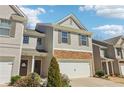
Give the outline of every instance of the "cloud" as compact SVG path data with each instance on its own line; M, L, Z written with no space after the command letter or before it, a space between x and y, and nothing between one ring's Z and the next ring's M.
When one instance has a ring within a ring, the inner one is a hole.
M92 5L82 5L84 6L80 6L79 9L80 11L84 11L87 10L88 11L94 9L94 6Z
M36 23L41 22L41 20L37 17L40 15L46 13L45 9L44 9L40 7L35 9L27 8L29 7L19 6L22 11L26 14L28 18L28 22L27 27L30 28L35 28Z
M101 25L103 26L98 26L91 29L98 31L96 32L101 31L101 33L111 36L115 36L124 34L124 26L122 25Z
M96 5L87 5L85 6L80 6L79 9L81 11L88 11L92 10L96 12L95 13L99 16L101 16L113 18L117 18L124 19L124 6L114 5L110 5L106 6L108 5L104 6L106 5L100 5L102 6L98 5L94 6Z

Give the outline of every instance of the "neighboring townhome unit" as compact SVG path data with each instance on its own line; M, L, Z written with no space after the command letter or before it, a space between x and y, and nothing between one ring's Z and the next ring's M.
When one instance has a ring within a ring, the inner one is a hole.
M117 65L116 69L118 69L118 74L124 76L124 37L123 36L120 36L112 38L105 40L105 41L113 45L115 53L115 59L117 60L115 60L117 64L116 67Z
M21 59L20 70L20 74L21 76L25 76L31 73L35 72L39 74L41 76L43 76L44 75L43 68L45 68L44 64L46 63L47 53L46 49L45 48L45 34L40 32L38 32L34 30L32 30L28 29L24 31L23 42L22 50Z
M46 60L46 62L44 62L43 69L44 75L48 76L47 75L49 64L50 61L53 56L56 57L59 63L60 71L61 73L66 74L70 77L68 78L86 77L92 76L93 70L92 63L93 65L92 52L92 41L91 37L92 33L87 31L87 29L83 26L81 24L76 17L72 14L71 14L67 16L54 24L37 23L36 30L46 34L45 35L47 36L45 38L45 48L48 53Z
M104 71L106 75L114 75L119 73L115 70L117 70L117 62L115 62L115 54L113 45L110 44L103 41L94 40L92 41L93 43L93 52L94 62L94 66L95 72L100 71L98 70L103 70Z
M23 35L24 25L26 21L26 17L20 9L16 6L3 5L3 7L1 4L0 9L0 84L2 83L6 83L10 81L11 76L18 75L19 75L20 64L22 47L22 41Z

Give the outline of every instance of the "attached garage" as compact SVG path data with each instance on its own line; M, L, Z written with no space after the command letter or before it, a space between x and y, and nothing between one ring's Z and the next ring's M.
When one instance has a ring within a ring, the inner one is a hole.
M12 72L12 66L14 58L6 57L0 57L0 84L2 84L9 83L11 78Z
M80 61L82 62L76 61L59 61L60 72L63 74L69 75L67 76L70 78L78 78L85 77L89 77L91 72L90 71L90 62L86 62Z

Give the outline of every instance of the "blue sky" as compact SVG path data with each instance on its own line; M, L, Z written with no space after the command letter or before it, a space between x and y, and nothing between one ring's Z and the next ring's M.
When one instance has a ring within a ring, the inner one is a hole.
M19 6L23 12L27 15L29 19L28 23L28 27L33 28L35 27L35 24L40 22L43 23L52 23L56 22L71 13L73 13L80 21L88 30L88 31L93 32L93 38L101 40L116 36L124 34L124 6L94 6L96 5L84 6L69 5L67 6L63 5L59 6L61 5L42 6L33 6L29 5L31 6Z

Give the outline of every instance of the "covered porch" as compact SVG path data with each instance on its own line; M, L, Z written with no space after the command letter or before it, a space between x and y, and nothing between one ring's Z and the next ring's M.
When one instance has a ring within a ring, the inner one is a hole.
M113 76L114 74L114 60L112 59L106 58L102 58L101 62L102 68L106 75L110 75Z
M43 68L46 61L47 53L46 51L40 51L29 49L23 49L21 58L20 69L20 74L21 76L25 76L31 73L35 72L39 74L40 76L44 76L44 73Z

